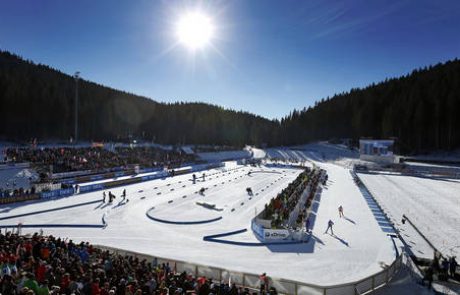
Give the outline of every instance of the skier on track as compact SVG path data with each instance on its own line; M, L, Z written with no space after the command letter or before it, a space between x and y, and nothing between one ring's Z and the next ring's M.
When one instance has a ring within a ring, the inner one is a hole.
M196 182L196 178L197 178L195 174L193 174L192 176L193 182L194 185Z
M401 220L402 224L404 225L406 221L404 214Z
M343 208L341 204L338 208L339 214L340 219L342 217L344 217L343 210Z
M202 176L202 181L205 181L205 173L203 173Z
M109 203L112 203L113 201L114 198L115 200L115 195L112 194L110 190L108 194L109 196Z
M333 230L333 228L332 228L334 224L335 223L331 220L328 221L328 226L325 232L325 234L328 233L329 229L331 229L331 234L334 235Z
M103 193L103 201L102 199L103 203L105 203L106 195L105 190Z

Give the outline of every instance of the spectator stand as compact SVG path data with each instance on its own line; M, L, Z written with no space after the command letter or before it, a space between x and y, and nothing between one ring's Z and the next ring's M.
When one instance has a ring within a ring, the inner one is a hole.
M306 215L316 194L321 194L321 189L319 187L325 177L325 171L317 168L312 169L306 168L294 181L275 198L274 198L266 205L264 210L257 215L251 222L251 227L253 231L260 240L265 242L274 241L298 240L301 241L308 239L307 233L302 231L302 225L304 220L308 217Z

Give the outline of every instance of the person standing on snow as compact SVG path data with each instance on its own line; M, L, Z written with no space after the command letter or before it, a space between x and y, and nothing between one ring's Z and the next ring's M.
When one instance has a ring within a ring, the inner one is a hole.
M343 210L343 208L341 204L338 208L339 214L340 219L342 217L344 217Z
M126 203L129 202L129 199L126 199L126 190L125 188L122 193L122 198L121 202L125 201L126 200Z
M109 203L112 203L115 198L115 195L112 194L110 190L108 194L109 196Z
M333 221L331 220L328 221L328 226L325 232L325 234L328 233L329 229L331 229L331 234L334 235L332 226L334 225Z
M458 265L457 260L456 262L456 257L454 256L452 256L449 261L449 269L451 277L454 278L455 276L456 269Z
M429 266L425 273L425 274L422 280L422 281L423 286L426 280L428 283L427 288L430 289L432 288L432 284L434 271L432 266Z

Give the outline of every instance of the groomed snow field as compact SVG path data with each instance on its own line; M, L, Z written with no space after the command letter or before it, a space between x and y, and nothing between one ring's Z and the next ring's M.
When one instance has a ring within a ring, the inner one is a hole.
M198 181L193 185L191 174L182 175L110 189L117 197L112 204L102 203L102 191L78 195L46 202L33 202L3 206L0 215L0 225L35 224L102 224L102 216L108 225L104 228L43 228L44 233L123 249L163 257L242 272L258 274L265 272L272 277L326 286L356 281L380 271L395 260L395 250L392 240L380 227L362 194L354 182L348 169L331 163L315 163L327 171L329 178L320 195L313 204L314 213L313 232L307 243L293 245L245 246L216 243L202 240L204 236L244 229L249 229L245 233L228 237L227 240L259 243L251 230L251 220L268 202L298 176L302 169L283 167L255 167L238 165L234 162L227 162L225 167L206 171L205 181L201 178L203 172L197 173ZM335 236L324 234L329 218L335 223L333 228ZM85 205L41 213L37 211L80 204ZM346 216L339 219L338 208L342 204ZM211 209L195 204L198 202L212 204L216 207ZM23 228L23 233L35 233L39 228ZM121 200L122 189L126 189L128 202ZM252 197L247 194L246 187L251 187L254 193ZM199 193L200 188L205 188L204 193Z

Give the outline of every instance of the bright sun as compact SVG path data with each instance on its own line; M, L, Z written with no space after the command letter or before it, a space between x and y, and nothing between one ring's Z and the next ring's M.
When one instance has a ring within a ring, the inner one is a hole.
M177 25L177 29L176 33L180 43L184 44L188 49L194 50L202 48L211 42L214 32L214 27L212 23L210 18L203 14L199 12L191 12L181 17Z

